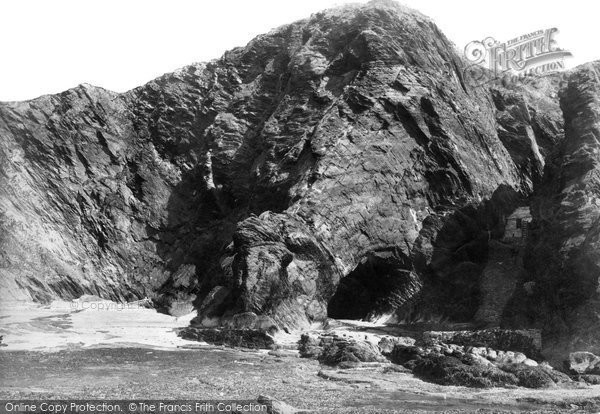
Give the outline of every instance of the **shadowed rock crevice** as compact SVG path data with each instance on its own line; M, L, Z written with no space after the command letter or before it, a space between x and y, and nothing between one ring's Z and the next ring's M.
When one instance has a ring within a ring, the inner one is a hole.
M410 270L412 266L393 255L393 252L374 252L366 256L364 260L359 263L354 270L341 280L334 294L329 301L327 307L327 314L329 318L343 319L372 320L384 315L391 315L395 309L401 306L420 289L420 282L417 276Z
M521 289L514 299L512 311L507 315L507 320L514 326L535 327L543 329L545 350L550 358L558 359L568 352L586 350L596 353L600 352L600 343L597 332L598 320L598 273L600 269L598 251L599 242L598 175L597 157L600 116L598 105L600 98L599 63L595 62L576 68L567 78L567 82L560 94L560 103L564 115L565 139L554 151L546 168L543 181L532 202L533 223L527 254L524 259L527 272L525 283L528 289Z
M396 309L398 320L410 323L423 322L474 323L482 322L475 316L490 308L497 312L493 325L500 326L503 308L495 309L499 306L494 300L493 283L489 283L488 277L493 277L497 284L509 286L515 275L511 274L515 269L496 265L506 259L497 252L520 248L516 246L506 245L502 242L507 218L517 207L527 201L524 197L509 186L500 186L489 199L479 203L474 203L452 210L442 210L426 218L412 253L415 271L422 280L422 289L404 305Z

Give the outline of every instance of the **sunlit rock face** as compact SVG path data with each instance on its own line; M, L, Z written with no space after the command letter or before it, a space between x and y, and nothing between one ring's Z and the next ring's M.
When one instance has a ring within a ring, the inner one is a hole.
M228 326L250 313L282 328L300 328L329 316L410 321L437 319L471 323L479 314L486 323L538 324L520 319L516 300L532 277L525 258L514 266L499 266L512 247L500 246L507 218L548 182L567 186L543 171L552 171L549 161L565 168L562 177L580 177L569 158L554 157L563 139L563 108L570 136L594 136L586 131L593 113L597 91L578 92L576 71L566 87L559 76L537 77L516 85L474 85L456 48L426 16L392 2L375 2L327 10L265 34L211 62L191 65L121 95L88 85L26 102L0 104L0 285L3 299L43 301L93 294L119 301L150 297L158 307L181 314L192 301L200 313L194 324L207 327ZM573 289L588 289L593 261L580 260L583 284ZM533 222L541 223L541 209L532 209ZM499 285L503 295L514 299L494 300Z
M264 36L239 53L244 58L260 44L260 50L278 50L289 62L284 73L290 80L259 137L270 152L259 156L253 167L257 178L256 192L269 187L285 205L241 222L221 261L223 284L231 291L221 306L209 301L200 307L199 324L212 324L217 313L227 318L239 311L266 313L286 327L300 327L327 316L376 318L399 312L399 318L442 317L470 320L479 307L479 277L484 268L489 234L501 237L503 221L539 179L545 156L562 137L562 122L556 96L558 80L550 78L508 89L501 86L473 88L464 77L464 66L454 47L425 16L392 4L376 3L327 11ZM283 51L272 43L285 35Z

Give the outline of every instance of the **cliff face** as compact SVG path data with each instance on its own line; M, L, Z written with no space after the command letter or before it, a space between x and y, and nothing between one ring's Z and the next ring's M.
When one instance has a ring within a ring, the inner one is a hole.
M511 324L537 325L544 329L547 348L557 354L565 350L581 350L600 351L597 332L598 324L598 278L600 274L599 233L600 202L598 198L599 179L598 172L600 125L600 62L595 62L578 67L571 73L560 94L560 104L564 115L565 139L552 156L546 170L544 179L532 200L533 227L526 259L528 291L523 291L514 302L520 302L516 312L512 312Z
M1 272L3 304L12 299L30 298L41 302L60 297L69 298L91 293L114 299L130 299L160 286L160 270L150 272L152 265L140 270L138 260L151 242L147 241L145 224L134 219L142 202L136 195L134 164L129 160L137 145L125 100L117 95L97 88L82 86L55 96L45 96L32 101L12 104L3 103L0 110L1 170L0 200L2 261ZM148 262L157 262L160 257L149 255ZM152 207L159 217L160 206Z
M501 216L513 209L519 196L529 193L543 166L543 152L561 138L558 103L548 96L556 92L556 82L550 78L537 87L524 86L513 90L469 87L463 76L463 64L450 43L427 18L393 5L377 5L325 12L283 30L303 33L286 39L289 86L257 138L268 151L255 157L256 193L272 188L267 194L285 203L279 208L242 221L220 263L224 281L201 307L198 322L209 324L219 323L219 317L245 311L267 314L284 326L297 327L326 317L328 312L339 317L351 317L344 310L360 308L354 316L376 317L404 307L403 317L455 317L467 320L476 309L477 288L465 296L464 285L476 286L486 248L478 240L486 230L497 230ZM259 50L270 50L274 38L265 36ZM463 207L472 208L475 214L454 211ZM434 301L440 305L432 310L425 305ZM482 204L497 193L494 203ZM470 302L455 306L455 299Z
M563 140L563 117L558 102L559 78L550 76L507 88L500 85L472 86L455 48L428 18L394 3L382 1L324 11L264 35L210 63L191 65L122 95L84 84L66 92L25 102L0 104L0 286L3 302L11 299L45 301L89 293L123 301L148 296L164 307L194 299L199 312L196 323L207 326L228 323L234 315L249 311L269 316L281 327L297 328L329 316L357 318L396 314L399 319L446 318L462 322L472 320L488 292L482 277L489 254L489 241L501 238L505 217L543 182L544 164ZM582 99L571 85L561 101L570 135L580 136L588 126L577 113L582 101L592 105L598 94ZM576 261L584 274L592 263ZM506 283L518 284L511 274Z

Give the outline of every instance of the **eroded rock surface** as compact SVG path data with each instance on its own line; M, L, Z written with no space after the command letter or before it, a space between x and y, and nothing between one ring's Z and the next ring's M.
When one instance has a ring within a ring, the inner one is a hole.
M339 369L360 369L373 364L387 363L386 371L411 372L416 376L427 381L443 385L459 385L480 388L518 386L530 388L550 388L558 385L569 386L575 382L568 375L551 367L547 362L533 360L540 358L539 347L531 344L531 339L539 336L539 332L486 330L470 332L426 332L416 338L381 335L366 331L337 331L312 332L303 335L298 343L299 357L317 359L322 365ZM594 379L591 371L581 370L571 370L577 380L593 383ZM526 353L512 350L516 348L524 348Z
M600 374L600 358L594 354L590 352L574 352L569 354L569 358L565 362L566 367L570 372L578 374L585 374L596 375Z
M240 222L221 263L223 282L231 294L218 300L228 304L221 321L227 321L232 313L250 311L268 315L285 328L305 328L313 321L324 320L328 315L340 318L375 318L396 313L408 318L424 315L469 320L478 309L478 279L484 267L488 239L502 236L502 219L514 209L520 198L530 193L543 165L543 152L561 139L558 105L551 96L557 88L552 78L540 87L525 85L511 89L472 89L463 82L463 64L450 43L427 18L391 3L376 3L320 13L305 21L286 27L287 31L302 29L303 38L291 60L303 62L303 81L294 82L294 111L283 100L260 135L274 150L286 155L278 162L260 159L258 166L271 166L260 179L289 184L281 210L267 212ZM219 303L210 304L197 320L200 325L213 320ZM519 144L529 149L515 159ZM540 96L543 103L524 104Z
M464 331L454 331L440 332L432 331L423 333L423 339L425 343L434 344L439 342L464 346L479 347L485 347L505 350L510 351L522 352L533 358L539 358L542 345L541 332L538 330L515 330L490 329L486 330Z
M577 67L567 78L567 82L560 92L560 101L565 123L565 139L549 159L543 182L532 200L532 213L534 218L529 243L529 251L525 258L526 278L521 294L515 297L514 310L510 312L506 322L514 326L537 326L543 329L545 350L558 360L571 351L588 351L598 353L600 349L598 330L598 281L600 257L598 250L600 246L598 219L600 211L598 196L598 159L600 128L600 63L596 62Z
M193 325L200 329L255 331L303 329L328 317L415 322L433 320L542 329L545 336L587 349L596 347L597 245L596 167L598 127L598 63L582 67L570 74L527 79L517 85L473 85L454 46L426 16L389 1L376 1L327 10L263 35L211 62L191 65L121 95L88 85L25 102L0 103L0 288L3 304L11 300L47 301L90 294L121 301L150 297L155 305L176 315L188 311L193 302L199 313ZM534 193L532 236L521 246L500 244L506 219L516 208L529 203Z

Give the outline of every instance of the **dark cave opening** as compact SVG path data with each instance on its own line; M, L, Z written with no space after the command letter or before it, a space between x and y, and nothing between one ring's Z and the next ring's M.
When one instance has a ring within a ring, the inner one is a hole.
M404 292L410 279L410 273L401 266L398 260L391 257L381 257L373 255L369 255L351 272L341 280L334 294L328 302L328 317L336 319L367 320L392 311L401 299L405 296Z

